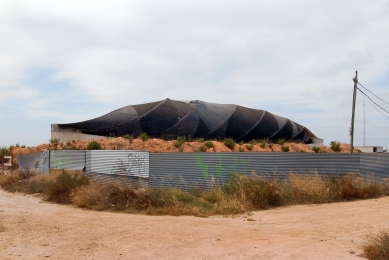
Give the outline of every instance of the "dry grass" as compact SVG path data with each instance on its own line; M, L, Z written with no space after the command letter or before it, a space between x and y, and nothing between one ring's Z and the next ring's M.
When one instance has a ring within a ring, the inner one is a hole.
M363 248L363 252L362 256L368 259L375 260L385 260L389 259L389 230L381 230L381 231L375 234L371 234L367 235L367 237L366 241L362 247Z
M373 198L389 194L389 181L378 181L371 178L365 178L355 175L347 175L335 178L325 178L316 173L306 174L290 174L287 180L270 180L259 176L255 174L245 175L237 173L231 174L228 180L223 186L219 186L214 179L209 182L208 189L195 188L190 191L170 188L144 188L137 186L128 186L120 182L103 183L91 180L90 177L76 172L60 172L48 175L36 175L28 171L15 171L10 174L0 176L0 185L3 189L14 192L37 193L42 193L44 198L53 202L69 204L88 209L126 212L131 213L139 213L153 215L187 215L206 216L218 214L236 214L259 209L265 209L278 206L298 204L323 203L357 199Z

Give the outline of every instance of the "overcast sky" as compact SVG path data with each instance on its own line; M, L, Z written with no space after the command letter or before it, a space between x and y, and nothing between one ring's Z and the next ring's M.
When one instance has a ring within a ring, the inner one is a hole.
M49 141L51 123L70 123L92 119L124 106L145 103L169 98L179 100L202 100L210 102L234 104L265 110L291 119L307 127L327 144L333 140L349 143L353 83L352 79L358 69L360 83L389 104L389 1L381 1L173 1L71 1L36 0L32 1L0 0L0 147L17 144L35 146ZM385 117L366 101L366 145L378 145L389 149L389 113L383 112ZM363 145L363 96L358 92L356 106L355 145ZM380 106L389 111L389 105L375 99Z

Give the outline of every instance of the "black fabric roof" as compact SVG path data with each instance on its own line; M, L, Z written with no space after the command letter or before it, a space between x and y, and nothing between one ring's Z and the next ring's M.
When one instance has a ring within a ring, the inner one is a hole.
M238 141L242 140L247 141L254 139L264 139L277 140L281 138L288 140L301 140L306 143L312 143L311 137L316 137L306 128L298 124L291 120L268 112L264 110L252 109L236 105L211 103L197 100L188 102L170 100L166 99L161 101L131 106L127 106L119 109L100 117L82 122L66 124L57 124L61 128L68 128L75 129L83 133L88 134L104 136L123 136L127 134L131 134L135 136L145 133L150 136L167 139L174 139L178 136L190 136L194 138L217 139L232 138Z

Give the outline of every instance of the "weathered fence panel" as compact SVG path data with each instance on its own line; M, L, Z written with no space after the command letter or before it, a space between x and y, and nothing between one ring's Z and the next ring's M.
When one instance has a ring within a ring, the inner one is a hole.
M28 169L37 173L48 173L49 171L49 150L45 150L41 152L40 152L23 155L18 155L16 156L19 163L19 169Z
M370 174L374 177L377 177L382 179L385 178L389 178L389 154L385 153L375 153L369 154L365 153L367 154L360 154L360 158L361 170L364 174Z
M123 150L93 150L91 151L86 151L86 172L89 173L112 175L130 176L134 177L149 178L149 153L145 151Z
M77 170L82 170L85 168L86 162L86 152L83 150L51 150L50 153L50 168L56 169Z
M206 187L215 183L219 185L225 183L230 173L237 172L248 174L253 172L264 177L282 179L287 178L290 173L307 173L314 172L321 175L334 176L350 173L360 173L364 174L373 173L379 178L389 177L388 172L384 170L389 166L389 156L385 154L344 154L334 153L330 154L318 153L210 153L152 153L150 156L150 186L155 187L170 187L181 188Z

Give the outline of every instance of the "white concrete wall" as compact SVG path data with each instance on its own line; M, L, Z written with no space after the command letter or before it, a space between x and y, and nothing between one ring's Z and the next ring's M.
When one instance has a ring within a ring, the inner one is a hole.
M354 146L354 148L359 150L363 152L364 153L375 153L373 152L382 153L383 151L383 147L379 146Z

